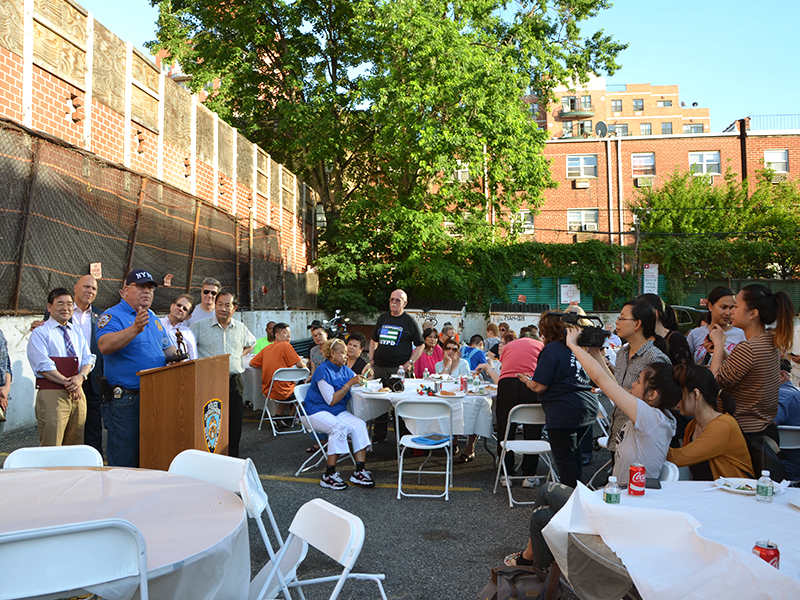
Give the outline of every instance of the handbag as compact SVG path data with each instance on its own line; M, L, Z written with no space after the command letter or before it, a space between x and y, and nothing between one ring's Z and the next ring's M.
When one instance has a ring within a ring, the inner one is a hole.
M492 569L492 579L482 591L478 600L557 600L563 596L560 587L560 568L555 561L547 572L532 566L505 566Z

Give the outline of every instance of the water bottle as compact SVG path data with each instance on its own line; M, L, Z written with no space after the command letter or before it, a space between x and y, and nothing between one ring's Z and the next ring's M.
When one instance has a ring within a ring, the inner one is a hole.
M405 372L402 365L401 364L398 368L397 377L399 379L404 382L405 376Z
M617 483L617 479L616 476L610 476L607 484L604 489L603 498L606 503L613 504L620 504L621 490Z
M429 380L430 378L430 374L428 368L425 368L423 375L423 379L425 380Z
M757 501L764 503L771 503L773 500L774 488L774 484L770 476L770 472L767 470L762 470L761 477L757 482L757 488L756 497Z

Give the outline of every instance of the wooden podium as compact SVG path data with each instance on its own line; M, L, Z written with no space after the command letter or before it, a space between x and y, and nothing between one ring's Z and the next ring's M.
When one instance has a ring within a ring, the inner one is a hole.
M159 368L139 372L140 378L140 458L139 463L141 468L167 470L173 458L183 450L195 449L228 455L229 401L229 355L221 355L176 363Z

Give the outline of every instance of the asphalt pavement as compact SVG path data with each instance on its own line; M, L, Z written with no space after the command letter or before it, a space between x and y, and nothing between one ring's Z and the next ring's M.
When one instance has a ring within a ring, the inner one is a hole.
M449 500L428 498L397 498L397 464L394 432L390 429L389 442L376 445L367 455L367 466L376 481L375 488L362 488L351 484L347 490L335 491L319 487L323 465L296 478L293 474L307 457L305 450L313 440L309 435L295 434L273 436L267 423L258 431L259 414L246 408L240 454L254 461L279 527L284 536L295 513L306 501L320 497L360 517L365 524L366 538L354 572L384 573L387 597L392 600L475 599L490 578L490 568L500 565L508 553L525 548L531 507L521 506L510 509L505 489L492 493L496 466L493 458L479 441L475 461L455 466L454 483ZM311 550L298 573L302 579L341 572L339 567L320 552ZM0 459L18 447L39 445L36 428L5 433L0 441ZM373 582L349 580L345 585L340 598L359 600L380 597ZM254 575L267 560L266 550L256 527L250 523L251 568ZM584 482L608 459L608 451L600 450L594 453L592 464L584 469ZM308 600L328 597L332 587L324 584L303 589ZM429 476L422 478L420 491L442 489L444 476ZM537 489L523 489L517 481L514 498L535 501ZM352 473L352 463L340 462L341 476L347 481ZM434 468L444 463L443 451L434 452ZM540 461L539 472L543 477L547 471ZM423 459L412 459L406 464L413 465Z

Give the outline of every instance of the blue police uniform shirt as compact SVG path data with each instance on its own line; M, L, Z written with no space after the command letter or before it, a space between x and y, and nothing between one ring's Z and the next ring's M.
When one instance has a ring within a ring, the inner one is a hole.
M104 374L110 385L139 390L140 382L136 372L167 365L164 350L172 345L160 321L153 312L149 311L150 319L144 330L124 347L116 352L104 356ZM123 299L117 305L106 310L99 318L97 324L97 339L108 333L118 332L133 325L137 313L135 309Z

